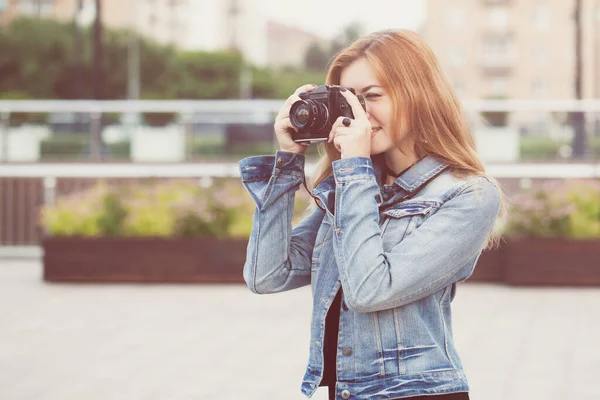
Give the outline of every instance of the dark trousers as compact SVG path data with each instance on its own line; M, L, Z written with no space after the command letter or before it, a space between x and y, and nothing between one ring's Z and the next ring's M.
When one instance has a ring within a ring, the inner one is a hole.
M469 395L465 391L460 393L456 393L437 395L411 397L405 399L407 400L469 400ZM331 385L333 386L329 386L329 400L335 400L335 385ZM401 399L395 399L398 400L403 400Z

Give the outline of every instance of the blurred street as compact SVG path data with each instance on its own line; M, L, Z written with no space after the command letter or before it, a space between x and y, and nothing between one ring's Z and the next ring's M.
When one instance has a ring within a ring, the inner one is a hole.
M307 356L310 310L310 288L269 296L254 295L242 285L140 285L48 284L43 282L41 265L39 261L1 260L0 265L0 400L137 400L196 399L243 400L304 399L299 390ZM477 400L548 400L561 399L596 400L600 398L597 376L600 371L600 347L596 344L600 325L600 289L516 288L483 284L462 284L454 302L454 327L456 340L472 389L471 398ZM326 389L320 389L313 398L319 400L327 399Z

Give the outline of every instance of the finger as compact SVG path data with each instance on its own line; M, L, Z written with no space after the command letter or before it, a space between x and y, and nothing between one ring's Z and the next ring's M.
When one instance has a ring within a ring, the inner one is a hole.
M278 113L275 119L278 120L284 119L289 117L289 113L292 105L295 101L300 100L300 98L296 96L295 97L291 97L283 104Z
M354 95L351 91L347 90L340 91L348 102L351 107L355 119L368 119L365 112L356 95Z
M343 124L343 120L348 117L341 116L337 118L333 124L329 135L328 142L332 140L335 135L336 131L340 128L348 128Z
M294 93L288 97L280 109L276 119L279 119L287 117L292 106L296 101L301 100L298 94L305 92L309 92L317 88L319 86L312 84L308 84L300 87L296 89Z
M275 121L275 130L284 130L289 131L290 129L296 131L296 130L291 123L289 117L286 117Z
M343 125L340 123L336 123L332 128L329 135L328 142L331 142L335 140L335 138L347 135L351 132L352 132L352 129Z
M296 89L296 90L294 93L295 96L299 96L300 93L305 92L309 92L317 88L318 86L319 85L311 84L306 84Z
M354 122L355 120L351 118L343 116L339 116L334 123L334 126L338 127L342 127L346 128L351 126L351 125L355 125ZM345 126L344 121L345 120L348 119L350 120L350 125Z
M336 135L333 141L334 147L335 147L337 151L341 153L341 146L343 138L343 136L341 135Z
M343 124L344 116L341 116L337 118L332 125L330 132L329 138L332 139L335 134L336 130L339 128L346 128Z

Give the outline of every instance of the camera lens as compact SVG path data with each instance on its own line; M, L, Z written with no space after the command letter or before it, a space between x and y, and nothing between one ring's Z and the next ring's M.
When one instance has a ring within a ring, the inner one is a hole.
M295 119L299 124L304 125L309 121L310 116L310 112L306 105L302 103L296 110L294 114L295 118Z
M309 100L299 100L292 105L290 111L290 122L295 128L301 131L317 131L327 124L328 118L328 111L325 105L317 101Z

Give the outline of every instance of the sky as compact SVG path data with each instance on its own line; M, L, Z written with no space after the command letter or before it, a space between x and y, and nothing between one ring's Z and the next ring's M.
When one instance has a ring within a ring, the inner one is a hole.
M378 30L392 28L405 28L415 30L419 29L424 20L426 7L426 0L258 0L257 3L263 6L262 12L270 19L297 27L307 31L315 33L326 39L330 39L342 32L344 27L353 22L360 21L366 33Z

